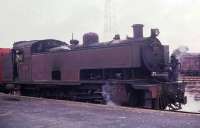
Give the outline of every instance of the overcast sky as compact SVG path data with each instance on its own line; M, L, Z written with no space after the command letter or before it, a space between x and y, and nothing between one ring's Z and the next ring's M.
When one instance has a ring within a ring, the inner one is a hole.
M70 40L72 31L74 33L74 37L81 40L82 35L86 32L97 32L99 35L101 40L103 40L104 24L104 10L105 0L0 0L0 47L11 47L14 41L52 38L62 40L66 42ZM165 44L169 44L172 50L173 49L181 45L185 45L189 46L190 50L196 52L200 51L200 0L113 0L113 8L115 8L115 22L117 31L124 39L127 35L132 36L132 32L131 25L137 23L141 23L145 25L144 29L145 33L144 36L149 36L151 27L156 27L160 29L159 39Z

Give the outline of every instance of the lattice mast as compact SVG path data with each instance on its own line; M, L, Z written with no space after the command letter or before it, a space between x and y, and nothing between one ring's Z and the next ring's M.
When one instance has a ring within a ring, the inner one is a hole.
M104 40L111 40L113 36L118 32L116 30L117 26L116 21L116 17L115 12L116 14L116 8L115 10L113 0L105 0L104 15Z

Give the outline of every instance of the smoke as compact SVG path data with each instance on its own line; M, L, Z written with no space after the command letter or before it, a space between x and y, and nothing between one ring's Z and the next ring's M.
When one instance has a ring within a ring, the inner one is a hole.
M188 52L186 51L189 51L189 48L186 46L181 46L179 47L173 51L172 55L173 55L178 59L179 59Z
M116 105L112 100L112 89L111 85L107 82L102 86L102 92L104 99L105 100L107 105L116 106Z

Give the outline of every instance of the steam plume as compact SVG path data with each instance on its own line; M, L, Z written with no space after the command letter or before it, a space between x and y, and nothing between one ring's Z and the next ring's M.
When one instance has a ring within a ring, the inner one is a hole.
M178 59L180 59L183 55L187 53L188 50L189 52L189 48L186 46L181 46L179 47L173 51L172 55L173 55Z

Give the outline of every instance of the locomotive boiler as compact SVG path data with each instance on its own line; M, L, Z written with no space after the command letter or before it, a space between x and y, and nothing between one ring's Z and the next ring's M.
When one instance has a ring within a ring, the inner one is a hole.
M99 36L95 33L86 33L83 37L83 44L79 44L79 41L74 39L70 40L69 44L58 40L50 39L43 40L21 41L14 43L12 51L7 57L7 62L4 66L4 80L8 82L3 84L8 87L20 92L22 95L39 96L51 98L56 98L88 102L101 103L105 103L111 101L116 104L121 105L158 109L164 109L168 107L171 109L180 109L181 104L185 103L184 89L184 85L169 77L169 70L171 69L171 76L176 74L175 66L170 65L176 65L176 63L171 64L169 61L169 48L167 45L163 45L157 37L159 33L159 29L151 29L151 35L148 37L143 37L143 24L135 24L133 27L133 37L128 37L124 40L121 40L119 35L116 35L111 41L105 42L99 42Z

